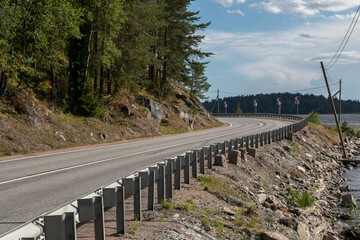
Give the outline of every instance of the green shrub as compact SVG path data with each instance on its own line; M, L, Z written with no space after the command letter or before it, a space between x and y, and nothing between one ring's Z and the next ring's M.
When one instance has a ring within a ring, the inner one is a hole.
M285 199L288 204L294 204L298 200L300 195L299 191L295 190L290 187L287 190L288 194L286 196L285 194Z
M321 125L321 123L322 123L318 113L314 113L314 111L312 111L308 116L308 121L317 125Z
M166 200L162 200L161 203L162 208L165 209L171 209L172 207L172 206L171 202Z
M88 87L85 91L85 92L79 99L78 107L73 114L77 114L81 116L88 117L96 117L100 118L104 116L103 112L101 111L102 99L102 98L97 96L94 92L93 90Z
M292 204L297 203L303 208L311 206L315 205L314 204L314 200L311 195L308 191L303 192L305 193L300 194L300 192L296 190L294 190L290 187L287 189L288 193L289 194L285 195L285 199L288 204Z
M297 201L302 208L309 207L309 206L313 206L314 204L314 200L311 195L308 191L305 191L302 195Z

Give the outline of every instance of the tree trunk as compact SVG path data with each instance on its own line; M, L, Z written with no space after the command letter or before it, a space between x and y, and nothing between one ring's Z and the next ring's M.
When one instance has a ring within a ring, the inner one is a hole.
M5 71L3 71L2 73L1 71L0 80L0 97L2 97L6 92L8 84L8 77Z
M88 49L88 54L86 62L86 66L84 75L82 91L82 95L83 95L85 90L87 78L89 66L90 59L91 53L91 42L93 31L92 32L92 27L91 25L90 36L89 34Z
M55 74L54 67L52 66L50 67L51 81L51 101L54 101L55 99L55 87L56 89Z
M107 91L110 96L112 92L111 91L112 82L111 73L111 69L108 69L108 82Z
M100 73L100 87L99 92L100 94L104 94L104 68L105 67L101 66Z

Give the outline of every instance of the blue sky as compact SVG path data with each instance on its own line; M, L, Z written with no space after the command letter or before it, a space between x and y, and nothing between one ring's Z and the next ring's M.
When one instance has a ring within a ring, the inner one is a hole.
M190 10L199 11L203 22L213 22L206 31L202 32L206 37L201 45L202 50L212 52L216 55L209 58L210 62L205 72L212 87L206 95L211 98L216 98L216 89L220 89L220 97L236 95L277 92L290 92L324 86L324 82L320 64L322 60L326 66L338 48L347 31L360 2L355 0L214 0L197 0L192 3ZM352 35L342 55L334 66L328 69L330 77L329 82L336 84L341 78L343 81L343 98L360 100L360 21ZM326 88L311 90L301 92L327 95ZM338 86L332 86L332 92L338 91Z

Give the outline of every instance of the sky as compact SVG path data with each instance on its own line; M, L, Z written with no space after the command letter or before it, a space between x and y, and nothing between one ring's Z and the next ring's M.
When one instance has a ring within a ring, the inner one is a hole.
M338 81L342 78L342 99L360 100L360 21L354 30L342 54L336 63L330 68L328 64L339 47L347 32L360 3L358 0L201 0L195 0L190 7L190 11L200 11L201 22L211 22L210 26L204 31L198 33L206 36L200 46L201 50L215 53L207 60L211 62L207 65L206 75L211 86L206 96L211 99L216 97L216 90L220 89L220 97L277 92L297 92L327 95L324 78L321 68L320 61L324 61L329 77L329 82L333 93L338 91ZM317 89L311 88L324 87Z

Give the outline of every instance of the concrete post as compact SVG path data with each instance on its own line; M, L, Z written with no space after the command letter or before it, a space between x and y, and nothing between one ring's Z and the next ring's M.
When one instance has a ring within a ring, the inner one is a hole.
M197 161L198 163L198 157L199 155L198 150L194 150L192 154L192 176L193 178L197 178L198 174L198 166Z
M240 147L238 148L244 148L244 142L245 138L243 137L241 138L240 139Z
M135 191L134 198L134 217L135 221L138 220L138 221L142 221L142 211L141 194L141 177L139 176L137 177L135 177L134 182Z
M117 233L120 234L125 234L125 191L124 186L120 186L115 188L116 204L116 217Z
M201 174L205 174L205 157L206 149L204 146L200 151L200 155L199 159L200 165L200 172Z
M248 150L250 148L249 145L250 137L248 136L246 136L246 140L245 145L246 143L246 149Z
M251 149L252 148L254 148L254 135L251 135L250 142Z
M61 215L45 216L44 217L44 230L46 239L55 240L75 240L77 239L76 235L75 214L72 212L67 212Z
M259 148L259 134L256 134L255 137L255 148Z
M273 130L271 132L272 138L272 142L275 142L276 140L276 136L275 132L277 131Z
M148 195L148 210L154 210L155 200L155 171L150 171L149 174L149 178Z
M265 133L261 133L260 136L260 146L263 147L264 145L264 137Z
M166 185L166 199L172 199L173 197L173 171L174 165L172 160L170 158L167 162L167 168Z
M165 194L166 190L165 185L165 176L166 174L165 169L165 165L161 164L163 165L159 165L159 179L157 183L157 189L158 203L161 203L164 199L165 201Z
M174 185L174 189L179 190L181 189L181 171L182 167L181 163L184 158L183 156L178 156L175 162L176 163L175 174Z
M184 181L186 184L190 184L190 159L191 153L186 153L185 160L184 176Z

